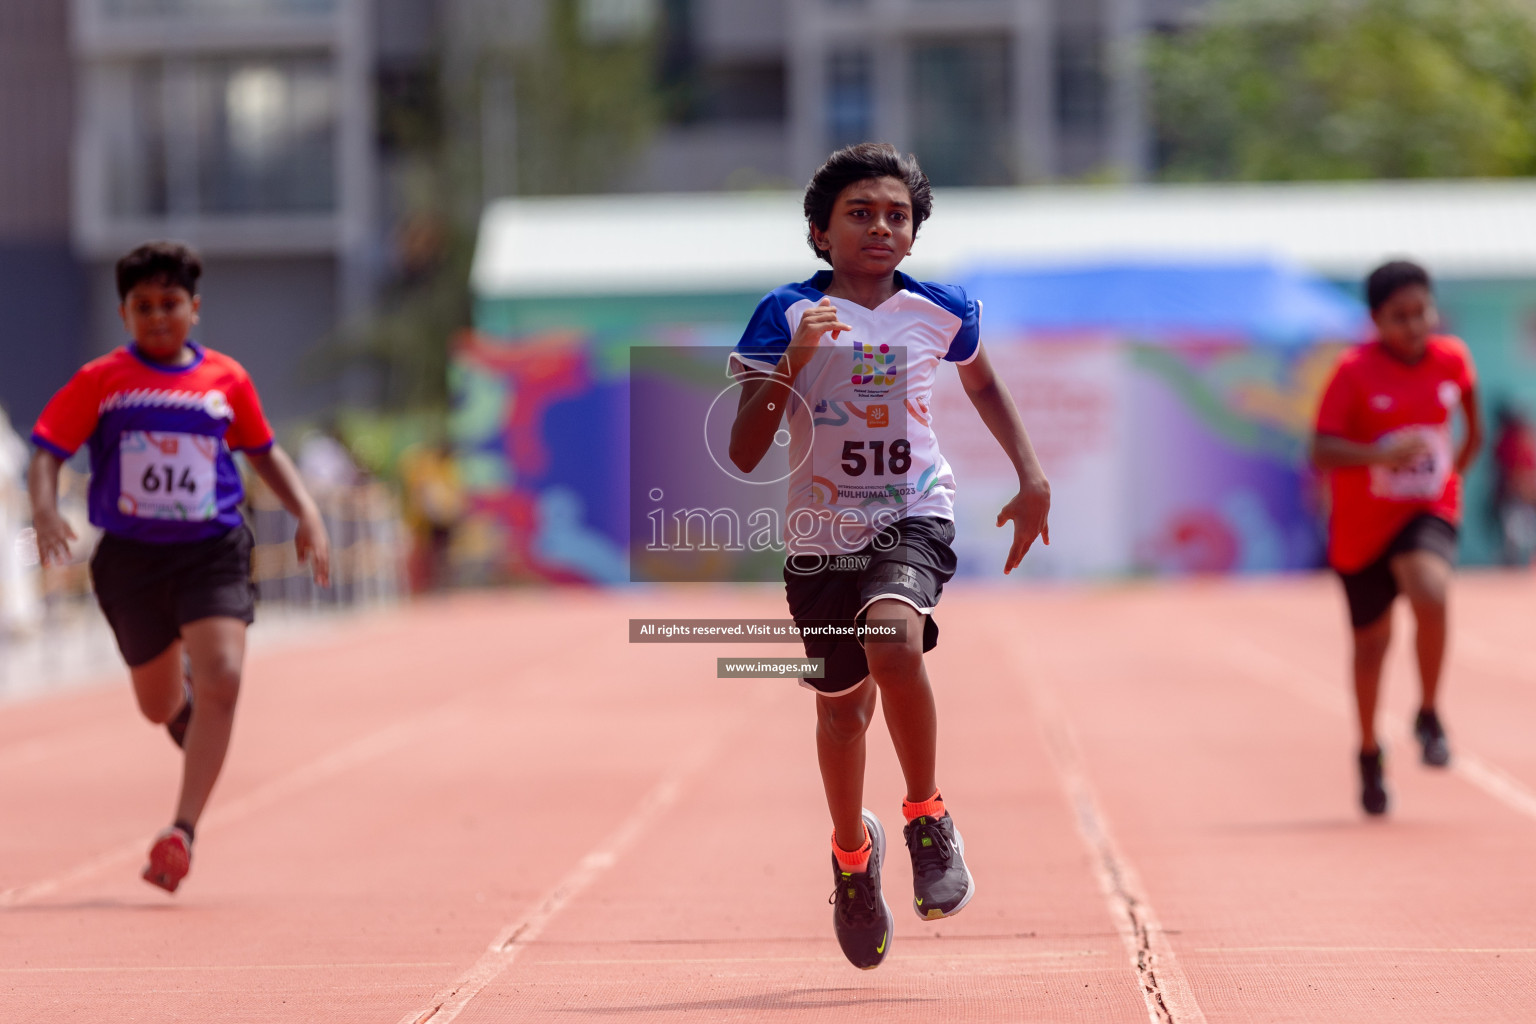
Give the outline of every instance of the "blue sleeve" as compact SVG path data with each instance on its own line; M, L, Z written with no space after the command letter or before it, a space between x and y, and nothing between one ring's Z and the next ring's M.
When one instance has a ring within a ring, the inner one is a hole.
M953 305L945 304L950 311L960 318L961 323L944 357L948 361L959 363L969 362L977 353L980 343L981 303L977 300L969 298L960 287L950 287L943 290L953 294Z
M776 365L791 340L785 310L794 300L787 298L777 291L765 297L757 306L733 352L735 356L748 363Z
M974 357L980 345L981 302L968 297L962 287L951 285L913 281L909 278L904 278L904 283L909 290L922 296L958 318L960 324L943 358L947 361L958 363L966 363Z

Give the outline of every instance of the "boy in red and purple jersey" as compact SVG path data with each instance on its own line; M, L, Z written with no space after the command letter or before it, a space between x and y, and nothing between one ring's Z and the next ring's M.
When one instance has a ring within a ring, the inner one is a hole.
M246 627L254 621L254 590L250 576L252 536L240 512L244 489L232 453L239 450L299 522L295 540L300 558L311 560L317 582L328 583L328 541L322 519L287 455L276 445L250 378L237 361L189 340L201 306L196 287L203 267L195 252L175 243L151 243L125 256L115 268L123 321L133 341L81 368L47 404L31 435L36 448L28 478L39 550L45 564L66 560L74 533L57 511L59 467L88 443L91 473L88 497L90 521L104 533L90 564L94 589L129 669L139 708L150 721L163 724L185 752L182 785L173 825L155 838L143 878L173 893L189 869L194 831L225 759L242 670Z
M1407 596L1417 623L1416 650L1423 697L1414 727L1426 765L1445 766L1450 752L1436 704L1446 644L1448 589L1456 554L1461 508L1461 477L1481 446L1481 431L1473 363L1465 344L1456 338L1432 333L1439 324L1427 272L1413 263L1388 262L1369 276L1366 292L1378 337L1343 354L1321 401L1312 449L1313 463L1329 473L1332 502L1329 533L1329 561L1342 578L1353 629L1353 672L1361 736L1362 805L1369 814L1385 813L1388 801L1374 723L1381 673L1391 634L1391 607L1399 593ZM1452 441L1451 418L1460 408L1467 427L1459 447Z

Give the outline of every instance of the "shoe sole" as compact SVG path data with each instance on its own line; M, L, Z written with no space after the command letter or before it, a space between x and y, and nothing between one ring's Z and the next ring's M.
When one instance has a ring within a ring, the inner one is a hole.
M866 826L869 831L873 848L883 871L885 860L886 838L882 823L874 814L865 809L861 812ZM886 937L885 950L879 954L881 959L874 964L862 967L861 970L872 970L880 966L889 954L894 938L894 917L885 898L882 878L880 901L886 919L892 923Z
M149 862L140 876L146 881L173 894L190 870L190 855L181 844L174 842L169 835L155 842L149 854Z
M929 907L926 911L917 904L915 895L913 905L914 911L921 920L932 921L955 916L968 905L976 891L974 876L966 865L967 888L960 902L952 909L947 912L937 907ZM964 864L965 843L961 832L956 828L955 833L959 854Z

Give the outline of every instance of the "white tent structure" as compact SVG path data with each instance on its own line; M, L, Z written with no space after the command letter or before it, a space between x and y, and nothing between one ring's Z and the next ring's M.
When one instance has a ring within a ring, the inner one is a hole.
M1386 258L1411 255L1441 277L1536 277L1536 182L1478 181L937 190L933 219L923 226L906 270L925 279L951 279L979 265L1093 262L1106 259L1225 259L1280 258L1338 278L1355 279ZM761 291L788 280L803 279L820 266L806 244L798 193L740 193L506 199L491 204L484 213L472 274L472 287L478 298L503 299L588 295L650 295Z

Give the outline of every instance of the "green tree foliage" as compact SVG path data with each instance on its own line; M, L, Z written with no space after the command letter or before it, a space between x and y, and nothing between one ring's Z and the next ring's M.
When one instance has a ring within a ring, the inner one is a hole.
M372 314L341 326L309 363L312 378L363 382L372 404L391 411L447 408L447 365L453 339L470 321L469 275L482 198L509 182L517 195L582 193L608 189L659 123L661 91L656 80L655 42L648 32L596 37L583 22L579 0L549 0L543 38L485 43L468 69L449 67L432 86L381 97L381 133L396 156L391 182L399 218L391 237L391 276ZM487 151L487 90L497 89L490 116L512 131L513 145ZM511 98L507 110L495 106Z
M485 53L483 71L511 75L517 106L516 182L519 194L563 194L595 192L610 188L631 158L650 137L659 121L661 103L654 38L648 33L597 39L584 27L578 0L551 0L546 35L541 44Z
M1526 0L1216 0L1207 20L1192 29L1152 41L1148 55L1163 176L1176 180L1296 180L1530 175L1536 172L1536 6Z

